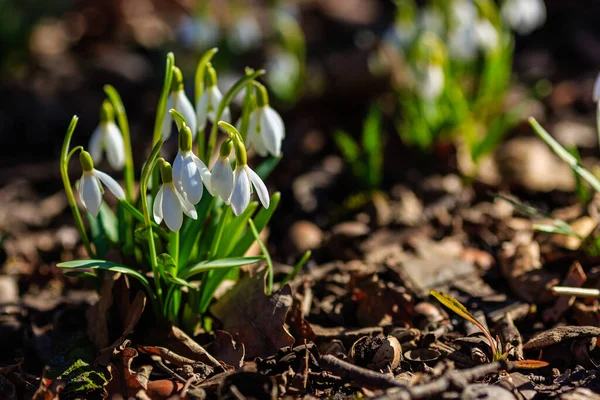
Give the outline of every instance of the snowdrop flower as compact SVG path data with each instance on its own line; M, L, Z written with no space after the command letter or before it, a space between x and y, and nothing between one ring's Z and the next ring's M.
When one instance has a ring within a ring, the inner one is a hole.
M204 92L199 99L196 108L198 127L202 131L205 127L208 119L211 123L216 123L215 119L217 110L223 98L223 96L217 85L217 79L215 70L210 63L207 67L206 80L206 86ZM229 122L231 118L229 107L226 107L220 119L221 120Z
M173 67L173 75L171 89L171 93L168 99L164 120L163 119L162 136L165 141L170 137L172 128L172 116L167 110L174 109L181 113L185 119L192 132L193 136L196 134L197 122L195 113L192 105L186 95L184 90L183 77L181 71L178 67Z
M91 136L89 144L89 148L92 158L95 163L100 163L102 159L103 151L106 151L106 156L111 167L115 170L122 170L125 163L125 151L123 138L120 130L115 123L114 118L114 110L112 104L106 99L101 106L100 117L100 123Z
M111 177L105 173L95 169L92 157L87 151L80 151L80 162L83 172L77 188L83 206L95 217L98 215L102 201L103 190L102 183L119 199L125 199L125 193L118 183Z
M193 205L180 194L176 188L173 179L173 171L171 165L167 162L163 160L160 166L160 171L162 180L162 184L154 200L153 211L154 220L159 224L164 219L167 226L171 231L176 232L181 228L183 221L183 213L193 219L197 219L197 212Z
M269 58L265 64L265 69L270 72L266 76L267 83L268 83L275 93L282 97L285 97L286 93L292 93L300 75L300 63L296 55L288 51L279 51Z
M433 63L428 63L421 72L417 90L420 96L425 100L435 100L440 96L444 88L444 72L441 66Z
M212 189L211 193L219 195L224 200L226 204L228 204L233 190L234 180L234 176L229 157L232 151L232 144L230 139L227 139L221 146L219 157L213 166L210 179L210 185L206 187Z
M416 78L416 90L418 95L424 100L430 101L436 99L442 94L445 84L444 67L446 60L446 56L445 47L437 35L430 33L425 33L418 40L416 52L416 68L415 72Z
M278 113L269 105L268 95L265 87L259 84L256 89L257 95L257 107L250 115L250 119L247 138L248 145L252 145L258 154L263 157L270 154L278 158L281 154L281 148L282 142L285 137L285 127L282 119Z
M482 18L476 22L474 26L474 30L475 36L479 45L484 51L488 51L492 52L498 48L499 40L499 35L496 29L488 19Z
M451 57L456 60L465 61L473 60L477 56L478 46L478 39L473 25L458 25L449 31L448 44L448 49Z
M193 205L197 204L201 199L203 192L203 181L210 193L210 172L206 166L192 151L192 132L188 126L184 124L179 133L179 150L173 163L173 178L180 194Z
M255 16L249 13L248 13L237 19L232 28L228 41L233 50L239 53L248 51L259 46L262 39L262 33L261 28Z
M247 164L247 156L245 148L238 131L232 126L228 124L225 128L227 131L234 134L233 139L235 148L236 162L236 167L233 178L233 189L231 195L230 204L235 215L238 216L245 211L248 206L253 187L255 189L263 207L268 208L270 204L270 198L266 187L261 179ZM223 122L219 123L222 127Z
M429 6L422 10L419 16L419 24L422 30L432 32L439 36L443 35L445 30L445 26L444 17L442 13L437 7L433 6Z
M600 72L597 77L594 85L593 94L593 98L594 102L598 103L600 99Z
M512 28L522 35L527 35L545 23L546 15L546 9L543 0L507 0L502 4L501 11L501 15L508 23Z

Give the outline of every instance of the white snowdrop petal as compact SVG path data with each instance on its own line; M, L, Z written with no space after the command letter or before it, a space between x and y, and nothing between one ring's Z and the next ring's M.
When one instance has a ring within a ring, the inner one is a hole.
M124 141L120 130L114 122L107 123L104 142L109 163L114 170L122 170L125 163L125 152Z
M278 112L270 106L266 106L264 111L267 119L281 139L285 139L285 128L283 120Z
M182 183L183 175L182 176L183 170L183 156L180 150L176 156L172 165L172 176L175 183L177 189L181 192L183 191Z
M263 109L256 109L251 113L250 118L248 132L246 140L247 142L247 148L251 145L260 156L264 157L268 155L268 152L263 143L263 140L260 133L258 130L260 127L260 121L262 114Z
M97 178L104 184L115 197L121 200L125 198L125 194L123 190L116 180L115 180L109 175L101 171L94 169L94 173Z
M251 182L255 189L260 201L264 208L269 208L270 203L270 199L268 191L265 184L259 176L253 170L246 166L245 169L248 175Z
M201 199L203 192L203 186L200 173L192 157L188 155L183 161L182 174L182 181L183 193L185 193L184 198L192 204L197 204Z
M207 167L202 160L200 160L197 156L192 153L191 156L197 167L201 177L202 181L212 196L213 194L211 186L211 173L209 169Z
M163 218L162 206L163 198L163 187L161 186L154 200L153 209L153 216L156 223L159 224L162 222Z
M83 202L87 210L95 217L97 216L101 205L102 200L102 196L101 189L97 180L93 173L84 173L81 179L79 186L81 193L81 197L84 201Z
M261 124L260 136L261 136L263 145L268 151L268 152L274 156L279 156L281 147L281 141L276 131L270 121L267 117L267 115L264 111L261 116L260 124Z
M217 194L227 203L231 195L233 188L233 171L228 161L219 157L219 159L215 163L211 172L211 186L213 191Z
M172 95L169 95L167 102L167 105L165 110L165 114L163 119L162 132L162 137L165 141L166 140L170 137L172 129L172 117L169 111L173 106L174 101L173 103Z
M177 92L177 109L184 117L188 126L189 126L192 132L192 140L194 140L196 135L197 125L197 121L196 114L191 103L185 94L183 90Z
M180 199L173 184L165 184L163 187L162 210L164 219L167 226L171 231L176 232L180 230L183 220L182 207Z
M600 100L600 72L597 77L594 85L593 96L594 101L597 102Z
M210 95L208 91L205 91L201 96L196 106L197 128L201 130L205 129L208 116L208 108L210 99Z
M181 205L183 213L184 213L189 217L193 219L197 219L197 212L193 204L192 204L183 197L178 193L176 191L176 195L177 195Z
M103 123L100 124L93 132L90 138L88 149L94 163L99 164L102 159L102 152L103 130L105 127Z
M250 201L250 182L248 176L246 172L246 168L241 167L236 169L235 174L235 179L233 191L231 197L231 206L233 210L235 215L238 216L245 211Z

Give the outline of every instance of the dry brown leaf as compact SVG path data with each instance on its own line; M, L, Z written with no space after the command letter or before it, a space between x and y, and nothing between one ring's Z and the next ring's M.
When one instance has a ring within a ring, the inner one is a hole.
M246 354L249 358L270 356L284 346L291 346L295 341L284 325L286 315L292 303L291 287L286 284L278 291L269 296L265 295L265 282L266 270L258 272L254 277L246 277L238 282L234 287L211 307L211 311L223 324L223 329L231 334L237 342L243 343L246 349Z
M549 322L551 321L556 322L572 305L577 297L574 296L559 296L555 303L554 307L544 310L543 317L544 321ZM581 287L588 277L583 270L581 264L576 260L571 267L562 283L562 286L573 287Z
M245 346L241 343L236 343L231 335L227 332L220 330L214 331L215 339L208 347L208 349L213 356L220 361L221 361L237 370L242 367L245 354Z
M111 355L112 355L114 350L122 344L128 336L134 332L134 329L144 310L146 302L146 296L142 291L138 291L134 299L126 308L126 314L122 322L124 329L120 337L115 340L112 345L101 350L96 360L99 364L105 366L109 364Z

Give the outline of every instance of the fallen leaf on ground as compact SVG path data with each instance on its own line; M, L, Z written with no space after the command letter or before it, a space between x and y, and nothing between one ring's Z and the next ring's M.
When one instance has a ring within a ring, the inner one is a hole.
M237 370L242 367L245 354L245 346L241 343L236 343L231 335L227 332L220 330L214 331L215 339L207 348L210 353L217 359L223 362L229 366L233 367Z
M556 322L573 304L576 298L575 296L559 296L555 303L554 307L544 310L543 317L544 321L549 322ZM562 283L562 286L573 287L581 287L586 280L587 277L580 264L577 260L571 267Z
M220 299L211 307L211 311L223 324L223 329L231 334L235 340L243 344L246 349L246 356L249 358L270 356L282 347L294 344L294 339L284 326L286 315L292 303L291 287L286 284L278 291L269 296L265 295L265 283L266 270L258 272L254 277L245 277L235 285L233 289Z

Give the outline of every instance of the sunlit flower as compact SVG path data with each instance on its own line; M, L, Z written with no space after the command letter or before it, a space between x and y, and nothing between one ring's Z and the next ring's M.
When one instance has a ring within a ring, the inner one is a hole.
M125 151L123 138L120 130L114 121L114 109L109 101L105 100L102 105L100 115L100 123L91 136L89 144L89 148L92 158L95 163L100 163L102 159L103 151L105 151L109 163L112 168L116 170L123 169L125 162Z
M236 20L232 27L228 40L230 45L235 52L243 52L248 51L259 46L262 39L262 33L261 28L255 16L249 13L246 13Z
M421 97L426 100L435 100L440 96L444 88L444 72L441 66L433 63L428 63L420 73L420 78L417 87L418 92Z
M165 141L170 137L172 129L172 116L167 110L174 109L181 113L185 119L187 124L190 128L193 136L195 136L197 127L197 119L192 105L185 93L182 74L179 68L173 67L172 89L168 99L164 120L163 119L162 136Z
M183 213L193 219L197 219L197 212L193 205L180 194L176 188L173 179L173 173L171 165L167 162L163 161L160 165L160 171L163 182L154 200L153 211L154 220L160 224L164 218L167 227L172 231L177 232L181 228L183 221Z
M597 77L594 85L593 94L593 98L594 102L598 102L600 99L600 72Z
M499 37L498 32L489 20L482 18L476 22L474 26L474 30L477 42L482 49L486 51L495 51L498 47L499 41Z
M526 35L543 25L546 19L546 9L543 0L507 0L502 4L501 11L502 17L507 21L509 25L521 35Z
M201 130L205 129L207 120L214 124L215 122L216 112L223 98L223 96L217 85L216 72L213 67L209 65L207 68L206 81L206 87L198 101L196 108L198 127ZM229 107L226 107L219 119L227 122L231 121L231 116Z
M188 126L183 126L180 132L179 150L173 163L173 178L180 194L187 200L194 205L198 203L202 197L203 191L203 183L211 193L210 184L211 173L206 166L192 151L192 134Z
M282 119L278 113L269 105L268 96L266 90L263 86L257 86L257 108L251 113L247 139L248 145L252 145L258 154L262 156L270 154L276 157L281 156L281 148L282 142L285 137L285 127Z
M94 168L94 164L91 155L85 151L80 151L80 161L83 172L77 188L81 202L86 209L95 217L98 215L102 201L103 190L102 185L106 186L112 194L119 199L125 199L125 193L118 183L109 175Z
M211 173L210 185L206 187L212 189L212 193L219 195L228 205L232 193L234 180L233 172L229 158L232 148L231 140L227 140L222 144L219 157L213 166Z
M300 63L296 55L288 51L277 51L265 62L265 69L270 72L266 75L266 79L269 86L278 96L285 97L287 93L292 93L297 83L300 73Z
M250 201L250 196L252 192L252 186L255 190L263 207L268 208L270 203L269 195L266 186L258 175L247 165L237 165L234 175L234 184L230 202L235 215L238 216L245 211Z
M448 38L448 48L451 58L462 61L469 61L473 59L477 56L478 48L478 39L473 25L460 24L450 30Z

